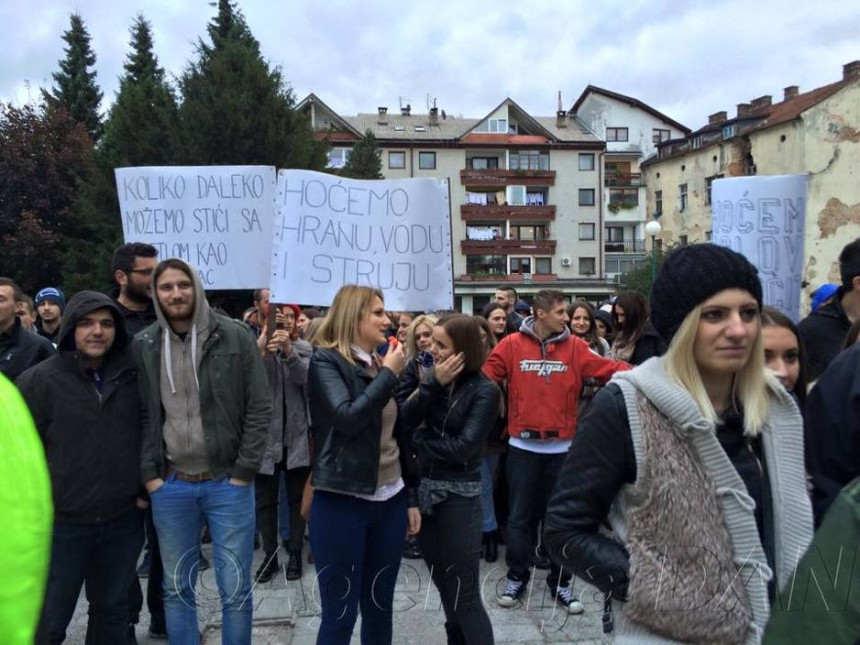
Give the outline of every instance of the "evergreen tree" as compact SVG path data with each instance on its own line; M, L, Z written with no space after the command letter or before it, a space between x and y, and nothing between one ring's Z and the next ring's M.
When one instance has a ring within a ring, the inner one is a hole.
M375 136L369 128L365 133L364 138L355 144L350 153L349 157L340 174L348 177L362 179L383 179L382 169L381 152L378 146Z
M99 110L102 94L96 82L96 72L92 69L96 62L96 57L90 46L90 36L79 14L73 13L70 17L70 27L63 35L63 40L67 43L64 59L59 61L60 71L53 74L55 85L53 91L43 90L43 96L50 107L62 106L71 117L84 124L93 142L97 142L101 134L101 119Z
M326 164L327 144L315 140L305 117L294 110L295 98L283 79L280 67L271 68L261 55L259 45L251 33L242 14L230 0L219 0L217 17L208 27L209 44L200 40L197 49L197 60L190 63L180 80L181 105L180 110L180 125L187 164L257 164L274 165L281 168L306 168L322 170Z

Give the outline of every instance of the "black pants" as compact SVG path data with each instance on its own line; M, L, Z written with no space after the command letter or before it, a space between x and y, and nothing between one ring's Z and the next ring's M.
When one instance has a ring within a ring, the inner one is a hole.
M278 549L278 477L280 472L284 470L284 462L275 465L274 475L257 474L255 480L257 522L262 536L264 551L267 556L274 554ZM306 524L300 513L303 488L310 471L310 467L299 467L285 471L287 498L286 502L289 506L290 537L287 546L288 552L302 552Z
M164 631L165 623L163 592L163 579L164 573L158 540L152 518L152 511L151 506L144 511L145 515L144 521L146 538L150 555L150 564L146 600L150 615L150 625ZM130 623L137 624L143 604L143 597L142 588L139 578L135 575L129 589Z
M136 576L136 565L143 541L142 511L134 509L119 518L100 524L74 524L55 522L52 541L51 560L45 597L35 642L50 645L62 643L77 603L81 588L85 583L89 615L87 642L96 645L117 645L125 642L129 616L128 593L132 578Z
M535 540L539 523L543 518L559 472L567 453L553 454L544 454L527 451L510 446L506 465L509 488L509 512L507 530L506 563L508 567L508 578L528 582L532 560L536 547ZM569 572L565 572L553 561L547 579L548 584L553 587L566 586L572 576Z
M418 538L426 562L431 571L433 582L439 591L447 622L446 628L449 633L458 630L470 645L484 645L494 643L492 626L482 601L479 565L481 551L482 529L482 513L480 496L466 498L452 494L447 500L433 506L433 515L422 515L422 526Z

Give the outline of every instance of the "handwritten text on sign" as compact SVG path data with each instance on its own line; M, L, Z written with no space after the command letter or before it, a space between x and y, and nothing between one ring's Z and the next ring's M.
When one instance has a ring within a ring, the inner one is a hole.
M283 170L279 172L271 282L273 301L329 305L342 284L356 284L377 287L385 293L387 308L398 310L429 310L451 308L453 296L449 211L447 197L437 180L427 179L361 181L306 171Z
M764 303L777 308L797 322L800 312L800 298L803 275L803 246L805 222L806 186L807 178L803 175L745 177L714 180L712 189L713 241L743 254L758 268L763 288Z
M207 289L244 289L259 288L268 284L268 261L272 232L272 218L275 189L275 168L266 166L211 166L207 167L145 167L116 169L116 177L125 242L146 242L156 247L159 258L178 257L194 265Z

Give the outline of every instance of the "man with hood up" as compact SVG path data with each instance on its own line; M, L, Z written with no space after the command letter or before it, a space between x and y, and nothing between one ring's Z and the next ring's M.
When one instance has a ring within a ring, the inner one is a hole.
M196 270L182 260L171 258L158 263L153 273L153 290L157 321L139 333L133 343L143 401L143 438L141 452L141 479L149 493L163 562L165 614L169 641L189 645L200 643L193 583L197 577L200 530L204 518L210 527L216 576L222 601L223 637L224 644L250 644L252 623L251 574L255 525L253 481L263 459L272 404L266 373L253 336L242 323L211 311Z
M535 296L533 302L534 315L524 319L519 331L504 338L488 357L483 369L485 375L497 383L507 380L507 410L509 442L507 465L509 497L506 562L508 569L506 587L497 602L504 607L515 607L529 584L531 559L538 523L542 518L576 428L577 404L586 376L605 384L616 371L630 369L625 363L605 359L592 352L586 342L570 334L565 295L558 290L541 290ZM570 587L571 572L563 572L557 564L551 563L547 581L551 596L571 614L581 613L584 609Z
M36 643L62 643L84 582L89 606L88 644L113 645L126 642L128 630L128 590L135 573L136 560L143 542L139 468L141 432L140 401L136 370L129 348L129 340L120 311L108 295L85 290L72 297L65 310L58 337L58 353L24 372L16 382L32 414L46 454L52 486L55 515L49 576Z

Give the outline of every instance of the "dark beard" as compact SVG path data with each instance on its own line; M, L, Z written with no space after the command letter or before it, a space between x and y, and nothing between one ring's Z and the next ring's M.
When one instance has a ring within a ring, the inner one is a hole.
M146 305L151 303L152 299L146 292L129 283L125 288L124 294L129 300L142 305Z

